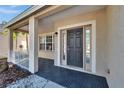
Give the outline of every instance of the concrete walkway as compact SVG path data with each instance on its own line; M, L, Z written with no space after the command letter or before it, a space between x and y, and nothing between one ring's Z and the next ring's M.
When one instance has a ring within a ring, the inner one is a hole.
M7 86L7 88L64 88L64 87L58 84L44 78L40 77L36 75L31 75L25 78L12 83Z

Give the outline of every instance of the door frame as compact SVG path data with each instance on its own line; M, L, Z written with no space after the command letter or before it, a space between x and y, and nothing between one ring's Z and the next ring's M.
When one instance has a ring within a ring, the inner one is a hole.
M62 27L58 27L58 31L56 32L58 32L58 36L57 45L58 46L57 49L57 55L58 53L57 60L57 64L55 65L62 67L71 69L85 72L92 73L96 73L96 20L90 20L92 21L88 21L75 24L67 25ZM61 32L63 29L67 29L80 26L87 25L89 24L92 24L92 30L91 34L92 32L91 37L91 48L92 50L91 55L92 67L92 71L91 72L85 71L87 70L81 69L73 68L65 66L62 66L60 62L61 62L61 42L60 44L61 40Z

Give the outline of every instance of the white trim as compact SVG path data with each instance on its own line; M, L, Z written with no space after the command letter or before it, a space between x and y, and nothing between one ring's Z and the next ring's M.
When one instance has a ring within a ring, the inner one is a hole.
M60 42L61 42L60 35L60 28L58 31L58 44L57 51L58 53L57 60L58 58L57 63L57 64L55 65L60 66L61 58L61 53Z
M69 25L67 25L62 27L58 27L58 48L57 52L58 52L57 60L57 64L55 65L60 66L62 66L60 64L61 60L61 56L60 58L61 54L60 41L61 40L60 35L60 31L64 29L68 29L71 28L85 25L90 24L92 24L92 45L91 46L92 52L91 56L92 54L91 58L92 62L92 72L90 73L96 73L96 20L93 20L85 22ZM84 71L83 68L82 71ZM85 72L87 72L86 70Z
M92 72L95 73L96 73L96 21L92 21L92 33L91 34L92 36L90 37L92 37L91 41L92 39L91 43L92 43L91 47L92 51L92 55L91 53L92 58L91 59L93 64L92 65Z
M86 43L85 38L85 30L83 25L83 71L85 68L85 41Z
M64 37L62 36L61 38L66 40L62 42L62 49L65 48L63 49L67 50L67 30L63 30L61 34L64 34L66 36ZM67 65L67 51L63 51L65 50L61 51L65 53L64 56L65 54L65 59L64 61L62 57L62 63L65 63L62 65ZM62 53L61 53L62 55L64 54Z

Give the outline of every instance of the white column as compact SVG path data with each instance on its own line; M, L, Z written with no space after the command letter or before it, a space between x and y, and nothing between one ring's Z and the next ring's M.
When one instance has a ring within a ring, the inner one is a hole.
M33 17L30 17L29 20L29 71L32 73L34 73L38 71L38 20Z
M60 41L61 43L60 36L60 31L58 31L58 33L56 37L55 38L55 56L54 65L56 66L60 66L60 60L61 62L60 57Z
M8 42L9 44L8 48L9 46L8 51L8 62L13 62L13 31L9 29L9 33L8 31L9 35L8 33L9 37L8 40L9 38Z
M57 61L58 63L58 35L55 35L54 40L55 38L55 46L54 59L54 65L57 66L58 66Z

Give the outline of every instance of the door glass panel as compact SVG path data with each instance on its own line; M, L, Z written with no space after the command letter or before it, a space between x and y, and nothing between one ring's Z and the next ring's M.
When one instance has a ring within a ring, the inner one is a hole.
M92 67L91 58L91 25L86 25L85 27L84 25L85 37L85 59L84 57L85 61L85 65L84 69L88 71L91 71L91 65Z

